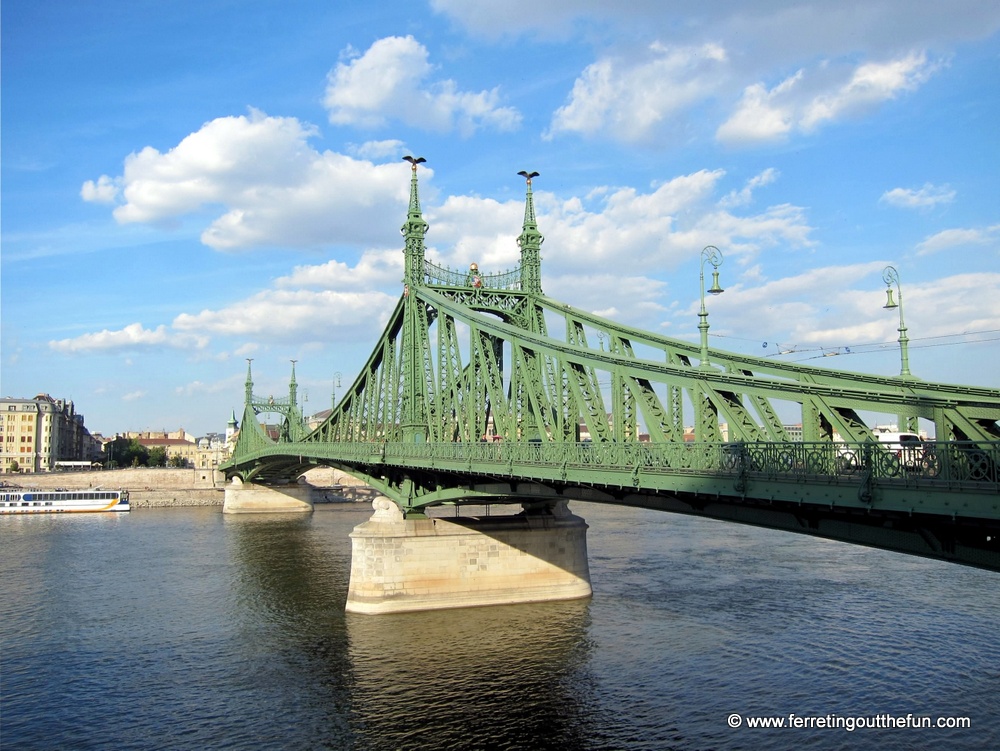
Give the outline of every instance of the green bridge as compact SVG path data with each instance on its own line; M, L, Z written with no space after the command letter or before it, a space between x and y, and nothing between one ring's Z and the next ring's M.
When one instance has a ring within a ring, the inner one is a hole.
M400 507L406 520L422 520L435 505L521 504L527 513L544 513L564 499L643 507L792 531L1000 570L1000 389L923 382L910 374L905 360L901 376L883 377L772 361L708 347L703 280L699 345L624 326L547 297L542 291L540 252L543 239L537 227L529 173L518 269L501 273L445 269L426 260L416 161L413 165L408 215L403 226L405 267L401 296L368 361L323 423L310 432L298 407L294 367L287 399L255 397L248 366L243 419L232 459L221 469L248 484L281 486L316 466L334 467L362 479ZM879 441L874 427L891 422L912 432L921 421L932 426L937 440L900 447ZM263 412L281 415L280 436L272 439L257 420Z

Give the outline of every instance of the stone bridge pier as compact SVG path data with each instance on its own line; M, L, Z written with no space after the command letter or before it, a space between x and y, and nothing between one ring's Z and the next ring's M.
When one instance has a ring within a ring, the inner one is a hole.
M373 614L584 598L591 596L585 520L571 513L564 500L548 506L526 501L520 514L505 516L405 519L397 504L381 496L373 502L374 515L353 529L351 573L346 612Z
M309 512L313 511L313 486L305 483L292 483L276 485L265 485L253 483L244 483L239 477L235 477L225 488L224 495L223 513L278 513Z

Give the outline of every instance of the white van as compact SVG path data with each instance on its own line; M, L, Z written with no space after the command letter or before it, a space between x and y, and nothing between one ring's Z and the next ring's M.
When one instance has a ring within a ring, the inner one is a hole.
M902 432L886 432L876 434L876 438L882 443L886 445L887 450L895 454L902 466L908 469L917 469L921 468L924 456L923 440L916 433Z

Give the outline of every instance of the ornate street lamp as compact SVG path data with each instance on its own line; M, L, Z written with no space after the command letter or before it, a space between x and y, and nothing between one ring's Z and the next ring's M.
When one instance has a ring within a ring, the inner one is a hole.
M900 377L911 377L908 359L908 345L907 328L904 321L902 294L897 270L890 265L883 270L883 280L887 286L887 301L883 308L888 309L898 308L899 312L898 342L900 347L901 361ZM895 285L898 296L898 304L893 298L893 285Z
M700 294L701 304L698 328L700 332L701 346L701 354L699 367L704 368L710 367L708 352L708 314L705 304L705 286L704 282L706 262L711 264L713 268L712 277L712 285L708 292L713 295L721 294L724 290L719 283L719 274L718 267L723 263L723 257L717 246L705 246L701 252L700 283Z

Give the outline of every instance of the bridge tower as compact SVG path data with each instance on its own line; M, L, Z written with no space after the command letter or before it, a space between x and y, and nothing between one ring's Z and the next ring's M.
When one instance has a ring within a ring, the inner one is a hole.
M524 221L521 233L517 240L521 253L520 275L521 279L521 289L531 295L541 295L541 268L540 249L544 239L537 226L532 191L532 178L539 176L538 172L521 171L517 174L526 177L526 195Z
M258 414L272 413L282 415L282 420L278 432L280 441L291 442L301 440L308 432L303 415L297 403L297 383L295 373L295 360L293 360L288 397L261 397L253 393L252 358L248 358L243 418L240 424L240 440L245 444L264 446L273 442L257 419ZM306 484L283 482L269 484L245 483L238 475L226 486L223 513L298 512L312 511L312 487Z
M407 217L401 229L404 239L404 302L401 370L403 387L401 396L402 404L400 429L404 443L423 443L426 439L427 417L424 406L426 402L426 382L420 367L426 342L426 309L416 294L408 294L424 284L425 243L424 239L428 226L421 213L418 190L417 166L426 161L423 157L406 156L405 160L411 163L410 197Z

